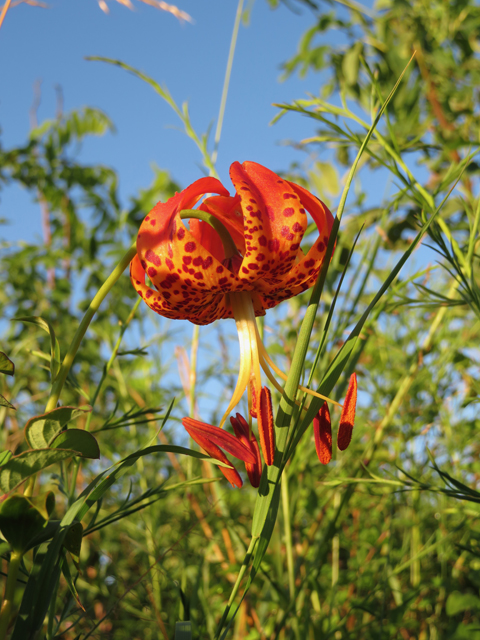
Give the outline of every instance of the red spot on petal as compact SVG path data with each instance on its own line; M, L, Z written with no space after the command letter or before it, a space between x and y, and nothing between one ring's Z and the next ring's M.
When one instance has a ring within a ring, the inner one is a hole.
M153 263L156 267L161 265L161 261L160 257L155 254L150 248L146 253L145 256L146 260Z
M191 252L195 251L196 247L196 243L191 241L186 243L184 248L186 252L192 253Z

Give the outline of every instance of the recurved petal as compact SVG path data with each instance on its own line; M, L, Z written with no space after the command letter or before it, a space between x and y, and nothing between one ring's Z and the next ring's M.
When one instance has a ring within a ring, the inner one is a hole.
M177 274L173 274L163 280L163 286L157 290L145 285L145 271L137 254L132 261L130 267L130 279L137 292L151 309L163 316L172 319L186 319L196 324L205 325L221 318L233 317L231 307L224 294L208 294L192 291L189 287L189 279L182 280Z
M240 198L236 195L235 197L215 196L210 197L204 200L198 209L209 212L219 220L226 228L230 234L240 254L243 255L245 250L243 216L241 207ZM223 260L225 257L222 244L217 233L206 223L196 220L190 220L190 228L194 236L197 225L203 225L212 231L210 233L207 229L207 235L214 239L213 243L207 236L206 243L202 241L203 246L213 253L219 246L221 250L220 258L216 255L218 259Z
M210 441L201 433L198 430L190 429L184 424L187 431L194 441L209 455L213 458L218 460L226 464L230 465L230 468L218 466L218 468L229 482L235 487L241 488L243 484L241 477L221 449L216 445Z
M236 161L230 168L230 175L238 196L240 197L243 216L245 244L244 258L239 273L241 279L248 282L253 282L261 278L268 282L274 283L284 275L289 272L295 261L307 224L306 213L298 195L289 183L270 170L254 162L245 162L241 165Z
M254 464L255 460L254 454L234 436L223 429L191 418L183 418L182 423L186 430L194 437L193 434L198 434L202 437L222 448L229 453L242 461Z
M287 275L283 277L279 283L270 286L266 283L258 282L257 291L267 297L264 308L271 308L271 301L275 300L280 301L299 294L314 285L321 269L334 219L328 207L322 202L300 186L293 183L288 183L298 195L302 204L312 217L318 228L318 237L306 255L302 257L291 269Z

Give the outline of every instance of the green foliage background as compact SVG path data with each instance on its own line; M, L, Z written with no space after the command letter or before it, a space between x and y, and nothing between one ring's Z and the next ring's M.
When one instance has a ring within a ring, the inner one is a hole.
M308 377L350 249L361 231L335 307L324 352L311 382L316 389L345 339L418 231L458 181L424 240L436 253L420 247L366 320L346 369L332 393L341 401L350 373L356 370L361 391L352 445L326 468L317 463L311 430L307 431L284 470L277 523L259 570L228 631L217 637L216 630L249 545L255 497L252 487L231 491L211 464L170 452L158 452L139 458L86 515L79 562L67 552L58 586L39 638L174 638L176 621L191 620L193 638L281 639L480 639L480 558L478 428L480 292L478 286L479 215L478 166L474 156L479 138L479 55L480 7L472 0L459 2L406 0L380 1L372 11L347 1L348 21L335 3L304 2L313 19L294 56L284 62L284 74L329 72L320 95L279 106L279 117L310 117L311 137L295 143L305 152L305 162L283 171L334 206L344 177L379 109L415 51L416 55L366 150L349 196L304 369ZM104 113L87 108L39 125L22 148L0 150L0 185L19 183L38 201L45 232L44 245L2 245L0 302L3 332L1 348L15 364L14 377L0 376L0 394L17 408L0 407L4 450L19 454L27 448L22 429L31 417L43 413L50 386L50 334L14 318L39 315L52 324L63 356L83 311L130 244L147 210L182 187L159 169L151 186L133 197L127 210L121 207L117 193L119 176L103 166L84 166L73 160L72 147L91 135L101 135L113 125ZM180 405L169 415L171 401L191 391L166 373L176 339L174 328L140 305L132 317L136 296L124 277L110 293L89 328L62 395L62 405L95 404L92 414L77 417L75 427L89 427L99 441L102 458L92 462L66 461L43 472L36 491L55 490L55 517L59 520L89 482L111 464L151 444L178 444ZM264 336L271 355L288 371L309 296L307 292L266 315ZM209 371L200 367L195 392L203 395L214 378L233 389L236 369L222 350L223 329L219 327L218 364ZM16 592L19 605L27 575L37 571L46 553L46 543L24 557ZM347 46L325 47L322 34L334 29L345 35ZM214 422L220 415L228 389L212 415L201 418ZM10 546L2 543L4 573L8 570Z

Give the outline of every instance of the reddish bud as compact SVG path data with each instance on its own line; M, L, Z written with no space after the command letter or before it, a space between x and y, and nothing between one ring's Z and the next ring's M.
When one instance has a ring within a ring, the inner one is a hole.
M344 404L341 415L337 438L337 443L338 449L342 451L346 450L351 441L355 417L357 394L357 382L356 375L354 372L350 378L349 384Z
M313 422L313 427L315 440L315 444L317 455L321 464L325 465L329 463L332 457L332 437L331 420L327 402L324 403Z
M245 466L248 477L251 484L255 489L259 487L262 469L262 463L258 443L256 437L249 429L249 425L248 424L241 414L237 413L235 417L230 417L230 421L234 430L236 436L245 446L249 447L256 458L255 464L245 463Z
M190 435L205 452L213 458L218 460L230 466L228 467L219 467L220 471L234 487L241 487L243 483L240 476L218 445L222 446L230 453L240 459L251 464L256 463L256 457L251 448L246 446L231 434L215 426L189 418L183 418L182 424Z
M239 440L225 430L215 426L187 417L182 419L182 424L196 442L196 433L203 438L215 445L222 448L229 453L244 462L255 463L255 457L248 447L244 446Z
M275 449L275 437L273 421L273 416L271 396L270 390L266 387L263 387L260 396L260 405L258 413L258 427L260 442L265 463L269 466L273 464Z

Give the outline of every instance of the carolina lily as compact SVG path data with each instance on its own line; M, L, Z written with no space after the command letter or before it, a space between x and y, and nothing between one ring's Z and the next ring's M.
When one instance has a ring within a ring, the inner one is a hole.
M186 319L203 326L221 318L235 318L240 346L240 369L237 383L231 400L220 423L220 428L249 386L249 409L252 410L252 398L260 399L259 425L263 453L267 465L273 462L273 420L261 382L261 368L276 388L282 390L270 368L283 378L287 378L271 361L260 339L255 318L284 300L293 297L314 285L322 265L334 217L325 205L301 186L283 179L268 169L254 162L235 163L230 166L230 176L236 191L233 197L218 180L212 177L201 178L166 202L157 204L142 222L137 239L137 254L131 263L130 275L134 287L150 308L163 316L174 319ZM307 224L307 210L317 226L318 236L305 256L300 246ZM202 197L212 193L199 206L193 209ZM144 283L147 274L154 288ZM182 221L190 217L189 229ZM309 393L318 396L315 392L299 387ZM266 418L270 421L264 432Z

